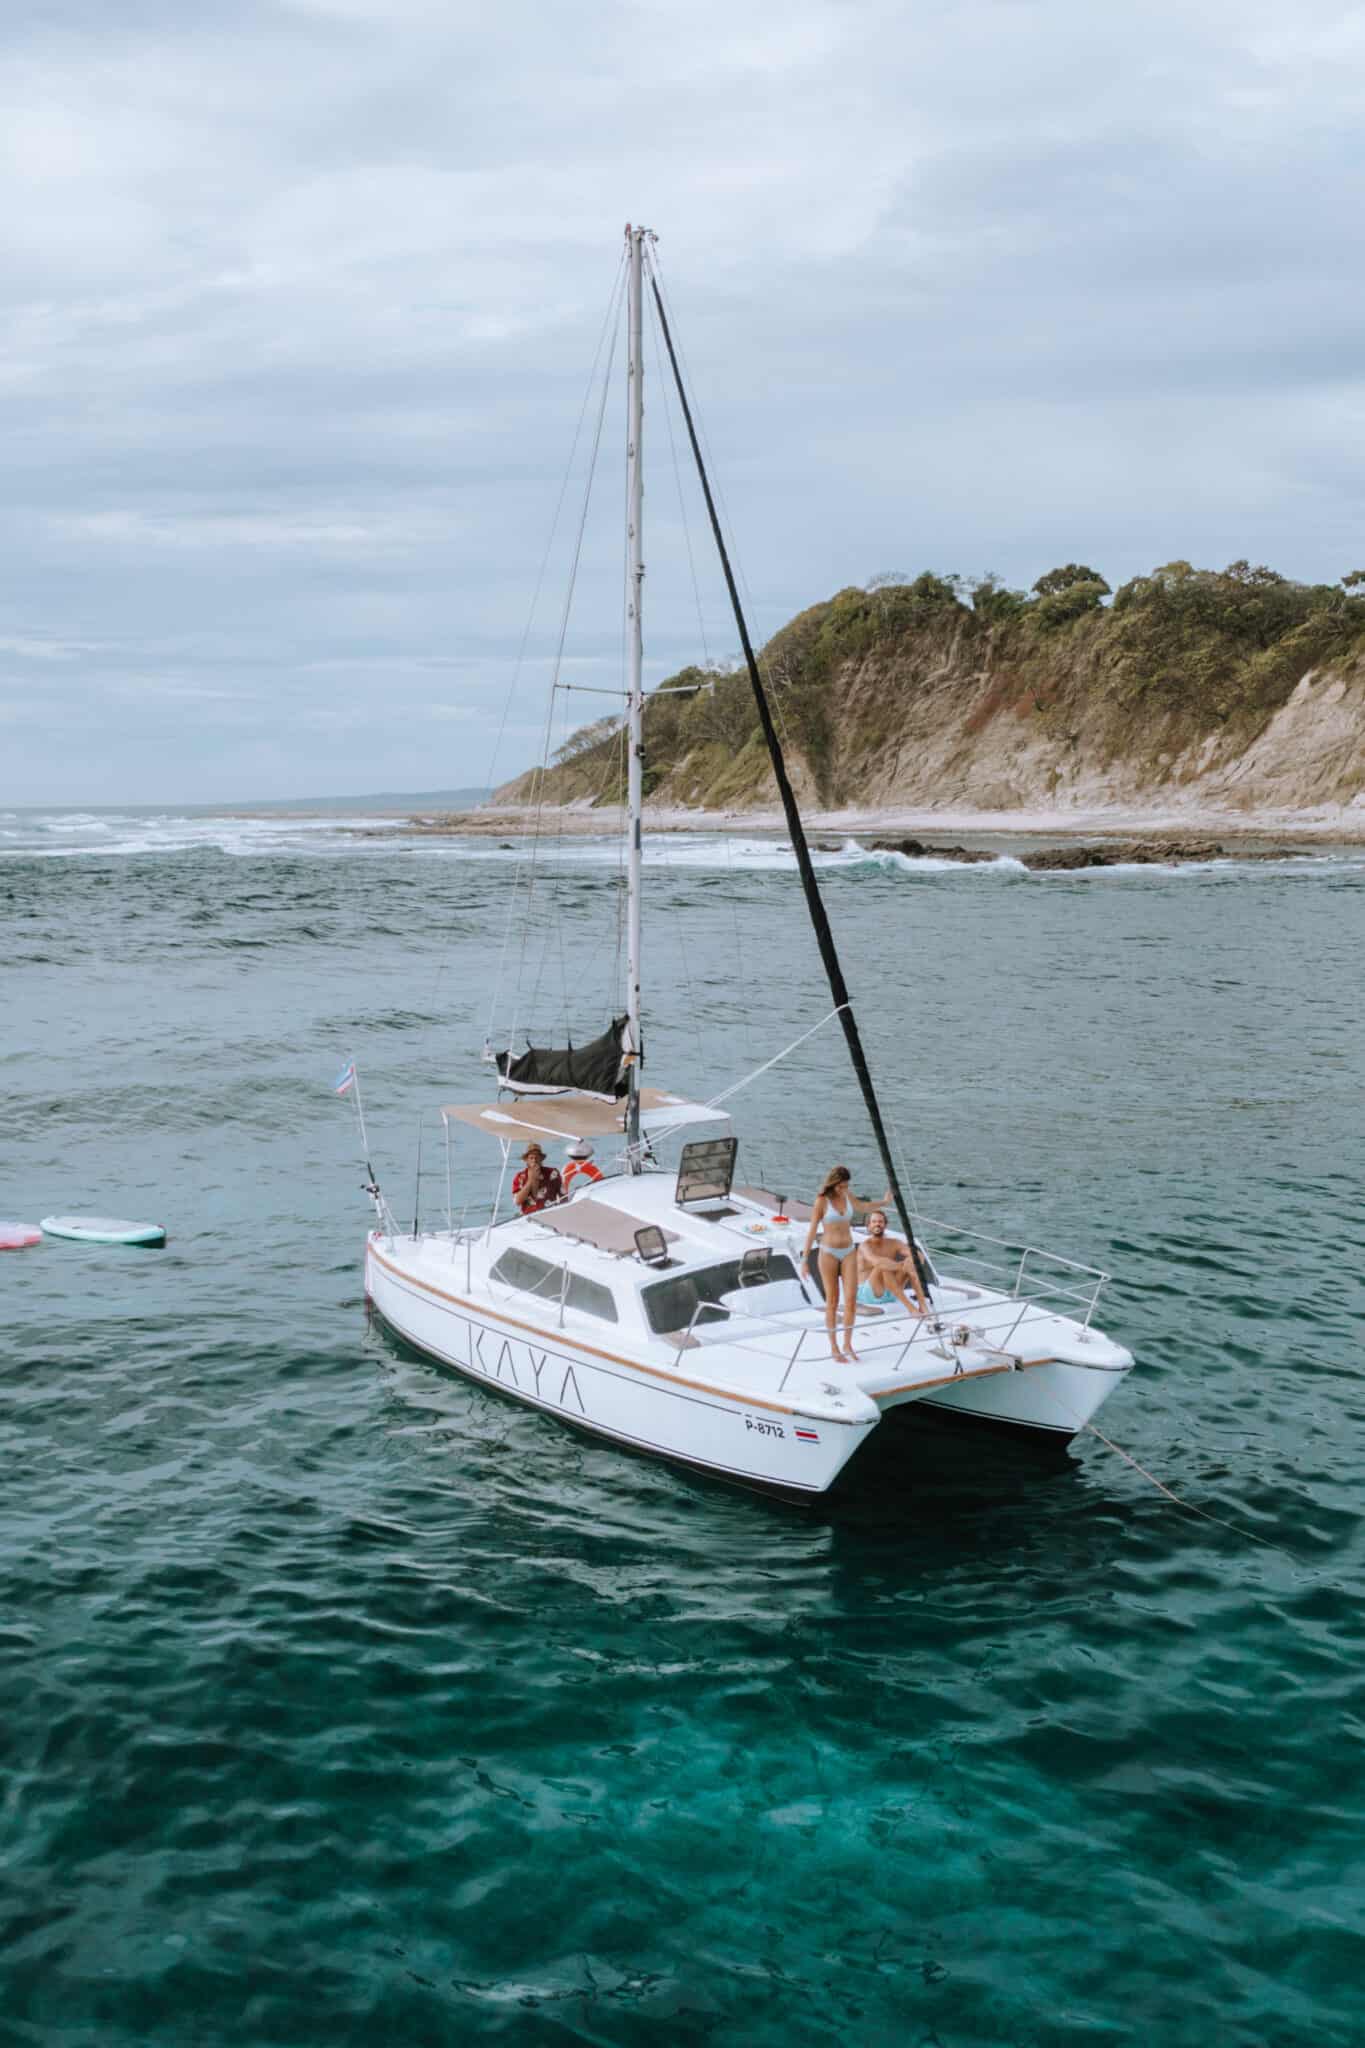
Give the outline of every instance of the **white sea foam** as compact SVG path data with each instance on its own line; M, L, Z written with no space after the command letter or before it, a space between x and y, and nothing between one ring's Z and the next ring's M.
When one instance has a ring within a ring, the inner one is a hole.
M392 827L393 819L373 817L340 818L332 815L262 816L243 817L202 813L111 811L100 813L66 812L0 812L0 858L130 857L212 850L232 857L326 851L341 853L398 842L357 838L359 833Z
M939 855L927 854L920 856L907 855L893 848L868 848L851 839L846 841L839 855L830 857L834 864L852 867L874 867L888 873L938 873L991 870L1015 873L1027 872L1022 861L1009 854L998 855L988 861L966 863Z
M447 836L407 830L392 814L266 813L247 815L191 811L115 809L96 811L0 811L0 860L145 857L207 852L234 858L308 856L423 859L513 865L526 857L528 842L482 836ZM932 853L912 857L890 848L872 849L850 838L838 848L812 851L815 868L833 877L1027 877L1042 884L1099 878L1191 877L1252 867L1263 873L1355 871L1365 870L1365 846L1300 852L1275 862L1239 860L1235 852L1216 860L1175 865L1134 863L1033 872L1014 854L1004 852L985 862L963 863ZM645 840L644 864L650 871L795 874L797 865L790 844L778 836L656 832ZM591 836L545 836L535 853L538 866L563 871L614 871L622 865L622 844L614 831Z

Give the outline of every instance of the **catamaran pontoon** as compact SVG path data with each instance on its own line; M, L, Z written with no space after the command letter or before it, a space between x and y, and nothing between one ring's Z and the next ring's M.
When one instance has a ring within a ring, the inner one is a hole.
M625 1016L591 1048L498 1056L502 1100L445 1108L443 1117L486 1134L507 1157L530 1140L615 1140L620 1150L612 1174L555 1206L466 1229L400 1232L376 1188L379 1223L366 1244L366 1294L386 1322L417 1349L517 1400L600 1437L757 1488L806 1497L829 1489L890 1411L911 1404L1064 1442L1086 1425L1134 1361L1091 1323L1105 1274L1023 1247L1002 1280L974 1260L970 1279L941 1274L903 1194L732 574L644 229L627 229L628 409L627 967ZM822 1304L799 1273L808 1210L735 1180L736 1144L723 1111L641 1085L642 551L643 292L647 275L717 544L816 937L910 1255L928 1292L930 1315L874 1309L859 1320L856 1363L831 1363ZM655 1165L656 1146L705 1125L711 1134L684 1142L676 1174Z

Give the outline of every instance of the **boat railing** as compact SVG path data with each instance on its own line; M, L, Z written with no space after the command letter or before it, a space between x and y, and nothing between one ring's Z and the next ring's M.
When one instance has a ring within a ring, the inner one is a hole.
M858 1339L865 1353L875 1354L878 1365L886 1353L888 1370L901 1370L918 1345L935 1349L958 1372L957 1346L964 1345L1011 1360L1013 1341L1028 1312L1073 1314L1078 1306L1086 1311L1082 1328L1088 1327L1097 1297L1107 1277L1103 1271L1030 1247L1004 1247L1021 1255L1010 1264L1004 1279L990 1288L973 1289L961 1314L970 1312L971 1322L962 1321L943 1297L952 1293L952 1281L938 1281L932 1314L912 1317L909 1328L899 1319L880 1328L864 1323ZM727 1333L726 1342L772 1359L774 1330L796 1315L809 1319L815 1307L754 1312L729 1302L697 1301L685 1330L673 1338L679 1354L690 1345L698 1318L708 1309L732 1325L738 1318L763 1326L760 1331ZM783 1392L809 1338L825 1339L823 1318L817 1325L805 1320L784 1363L776 1391ZM1075 1287L1043 1277L1026 1287L1030 1260L1054 1262L1070 1272L1086 1276L1085 1284ZM982 1294L995 1294L996 1300L980 1303Z
M980 1283L1001 1289L1015 1299L1039 1303L1046 1301L1073 1303L1068 1313L1081 1312L1082 1327L1089 1327L1101 1292L1111 1276L1106 1271L1032 1245L1001 1239L968 1227L916 1213L915 1223L948 1238L991 1248L987 1253L950 1250L954 1265L968 1266L988 1277ZM1032 1289L1026 1295L1026 1277Z
M1055 1313L1052 1302L1044 1296L1002 1295L992 1304L972 1307L970 1324L949 1312L946 1303L936 1302L931 1314L911 1316L908 1326L900 1320L879 1328L863 1325L858 1336L863 1355L874 1354L878 1364L886 1354L889 1370L898 1371L909 1361L916 1346L927 1347L952 1365L954 1373L962 1371L956 1348L966 1346L1011 1360L1014 1337L1030 1308ZM789 1375L801 1356L804 1339L817 1333L807 1328L800 1336L778 1385L784 1391Z

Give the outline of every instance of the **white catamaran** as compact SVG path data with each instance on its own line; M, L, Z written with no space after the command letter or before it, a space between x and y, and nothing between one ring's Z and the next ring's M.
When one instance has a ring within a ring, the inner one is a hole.
M386 1323L418 1351L598 1438L758 1489L805 1498L832 1488L892 1411L912 1405L1062 1443L1086 1425L1134 1361L1091 1321L1105 1274L1027 1247L992 1246L963 1279L938 1270L924 1227L905 1202L722 537L645 229L626 229L628 364L628 630L625 1014L604 1037L578 1050L498 1054L499 1100L443 1108L448 1140L452 1122L483 1132L501 1152L500 1190L511 1152L531 1142L613 1141L620 1152L607 1176L532 1215L513 1214L469 1228L400 1232L378 1187L371 1188L379 1219L366 1244L365 1293ZM931 1312L859 1311L856 1361L831 1362L822 1300L799 1266L810 1210L735 1179L737 1145L724 1112L641 1084L642 586L643 305L647 280L686 424L819 947L910 1254L926 1289ZM706 1126L710 1134L683 1143L676 1172L658 1167L654 1150L666 1136Z

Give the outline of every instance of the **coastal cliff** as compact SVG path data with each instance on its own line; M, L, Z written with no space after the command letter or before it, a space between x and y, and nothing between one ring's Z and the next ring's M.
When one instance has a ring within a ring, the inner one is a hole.
M1333 584L1300 584L1243 561L1213 572L1176 561L1111 591L1095 570L1074 563L1048 573L1026 595L987 577L973 583L930 575L848 589L798 615L770 639L759 658L802 802L821 808L1066 812L1110 805L1197 806L1243 814L1365 806L1365 571ZM683 692L656 697L645 708L646 795L654 805L739 810L771 807L775 792L745 673L687 668L669 680ZM495 803L615 804L624 768L619 720L602 720L574 735L543 774L532 770L496 792Z

